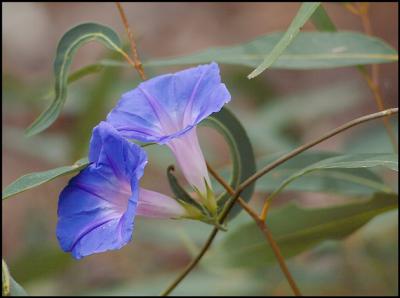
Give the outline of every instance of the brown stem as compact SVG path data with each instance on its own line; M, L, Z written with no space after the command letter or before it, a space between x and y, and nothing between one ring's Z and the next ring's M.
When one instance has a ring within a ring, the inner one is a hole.
M133 34L131 30L124 11L123 8L119 2L115 2L116 5L118 9L122 20L129 39L133 56L134 66L139 74L142 80L146 80L146 75L145 75L143 67L138 55L137 51L136 42L135 42Z
M270 205L269 201L266 200L264 203L260 217L264 222L266 219L267 213L269 209Z
M347 10L356 15L359 15L359 11L358 10L353 4L349 3L343 3L344 6Z
M217 181L232 195L234 194L234 190L232 188L216 171L210 166L208 162L206 162L206 165L208 170ZM258 217L257 213L240 197L239 196L238 201L241 206L249 215L255 219L259 218Z
M368 73L361 71L361 72L365 79L367 83L369 88L373 94L374 99L376 105L380 111L383 111L385 108L379 85L374 81ZM386 130L392 144L393 148L396 153L398 152L398 146L395 133L394 132L391 126L389 121L389 117L385 117L382 119ZM375 69L375 74L377 71L377 69ZM374 67L372 70L374 71ZM377 77L377 75L374 76Z
M294 293L297 296L301 296L301 293L294 280L285 262L285 260L281 253L280 249L273 237L265 222L263 218L259 217L255 211L239 196L238 202L243 209L252 217L261 231L265 236L271 247L273 251L281 269ZM231 187L207 162L207 167L209 171L213 176L231 195L235 194L234 190Z
M168 288L161 293L161 296L168 296L184 278L188 275L201 259L208 249L212 243L219 230L219 229L215 227L212 231L206 242L199 253L196 257L197 258L193 259L191 263L187 265L187 266L184 270L168 287Z
M372 93L377 107L380 112L385 109L383 97L380 89L379 82L379 68L378 64L373 64L371 67L371 75L363 71L360 71L367 83L369 88ZM369 16L369 3L357 3L358 15L360 17L364 30L367 35L372 36L373 32L371 22ZM388 117L384 117L382 120L394 150L397 154L398 150L398 146L395 134L389 122Z
M398 113L398 108L392 108L376 113L357 118L333 130L313 141L297 148L268 165L244 181L233 194L231 199L221 215L219 221L221 225L232 208L243 190L259 178L286 161L314 146L335 135L356 125L379 118ZM168 295L191 271L197 264L205 253L207 251L219 230L218 228L214 228L206 242L199 253L199 254L185 269L162 294L162 296Z
M268 228L265 222L261 220L256 221L256 222L260 229L266 237L279 263L280 267L291 287L296 297L297 296L302 296L302 295L294 280L289 271L284 258L281 253L279 247L273 238L272 234Z

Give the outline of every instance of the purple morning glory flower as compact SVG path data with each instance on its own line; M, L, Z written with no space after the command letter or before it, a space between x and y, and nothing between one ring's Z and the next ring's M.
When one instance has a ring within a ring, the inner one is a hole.
M135 144L129 142L118 134L116 130L106 122L102 122L94 129L90 143L89 158L90 164L76 176L72 178L60 194L58 209L57 237L63 250L71 253L77 259L91 254L120 248L129 242L132 237L134 226L135 215L159 218L177 218L187 216L187 211L175 200L162 194L139 187L139 183L147 163L147 156L144 150Z
M185 177L191 185L197 188L204 197L208 194L205 180L210 187L210 182L204 157L199 144L196 129L196 125L211 114L220 110L224 104L230 101L231 97L226 87L221 81L218 64L214 63L202 65L172 74L162 75L143 82L136 88L124 94L116 106L107 116L107 122L114 126L124 137L145 142L154 142L167 145L172 151Z

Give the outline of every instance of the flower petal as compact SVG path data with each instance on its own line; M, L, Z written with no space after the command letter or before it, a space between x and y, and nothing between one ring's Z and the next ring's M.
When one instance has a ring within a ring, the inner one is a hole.
M125 140L111 127L103 121L94 130L90 150L89 159L92 163L71 180L60 194L58 211L57 237L63 250L72 253L74 257L78 259L91 254L113 249L118 249L125 245L132 237L133 225L138 199L138 185L147 161L146 153L138 146Z
M220 82L219 67L215 62L207 65L203 65L178 72L174 74L168 74L156 77L142 83L136 88L124 94L116 106L107 116L107 121L117 129L123 136L145 142L151 142L164 143L187 132L201 121L212 113L220 110L224 104L230 101L231 97L225 85Z
M104 172L108 169L112 171L116 177L130 181L133 174L138 180L142 177L147 161L147 156L145 151L135 144L126 141L118 132L115 128L106 122L102 121L94 128L91 140L90 139L89 160L90 162L94 162L98 167L105 165Z
M154 218L178 218L187 215L187 211L174 199L160 193L149 190L140 187L139 192L139 199L136 213L138 216L142 216Z
M174 139L167 143L167 145L173 153L185 177L189 184L196 187L202 194L206 195L206 188L205 181L210 185L211 185L205 160L199 144L197 135L195 127L194 129L184 135Z

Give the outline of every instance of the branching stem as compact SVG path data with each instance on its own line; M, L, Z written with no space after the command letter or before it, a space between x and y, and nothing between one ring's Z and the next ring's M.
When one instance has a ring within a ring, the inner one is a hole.
M282 164L286 161L294 157L312 147L326 140L339 133L359 124L379 118L389 116L398 113L398 108L392 108L383 111L363 116L355 119L329 132L313 141L303 145L286 154L270 164L266 166L244 181L233 194L232 197L227 206L221 215L219 222L222 224L234 204L240 196L241 192L247 187L253 183L259 178L266 174L273 169ZM197 256L184 270L168 287L161 295L166 296L174 290L177 285L192 271L211 245L215 237L218 232L218 228L214 228L211 233L206 242Z
M239 205L253 218L259 228L266 238L270 245L273 251L281 269L294 293L297 296L301 296L301 293L294 280L287 266L284 258L282 254L278 245L274 239L263 218L257 215L257 213L239 196L238 201ZM234 191L228 183L207 163L207 167L209 171L218 182L232 195L234 195Z

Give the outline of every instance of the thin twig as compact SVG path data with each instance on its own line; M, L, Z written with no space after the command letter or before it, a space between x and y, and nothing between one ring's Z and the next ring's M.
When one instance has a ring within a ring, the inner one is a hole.
M196 257L196 258L192 260L192 262L188 264L184 270L161 294L161 296L168 296L184 278L188 275L201 259L208 249L212 243L219 230L218 228L214 227L211 233L206 242L199 253Z
M243 209L252 217L261 231L265 236L271 247L275 255L281 269L294 293L297 296L301 296L301 293L294 280L287 266L284 258L282 254L278 245L274 239L264 220L260 217L257 214L240 196L237 201ZM218 182L232 195L234 195L234 191L228 183L207 163L207 167L209 171Z
M359 67L359 70L363 76L366 81L368 86L372 93L377 107L380 112L385 109L382 93L380 89L379 82L379 68L378 64L373 64L371 67L371 75L363 71ZM357 3L357 8L353 8L358 10L358 14L356 14L360 17L362 24L364 30L367 35L373 36L373 32L371 23L369 15L369 3L363 2L365 3ZM398 146L395 134L386 116L382 120L394 150L397 154L398 150Z
M361 72L365 79L373 95L376 105L381 112L385 109L384 103L379 86L368 73L361 71ZM398 152L398 145L396 140L396 136L390 124L389 119L388 117L383 117L383 123L392 144L393 148L396 153ZM376 69L375 72L377 71Z
M277 244L274 240L271 232L264 221L260 220L256 221L256 222L260 229L266 237L279 263L281 269L286 277L286 278L290 285L296 297L297 296L302 296L302 295L293 278L292 277L279 248Z
M376 113L357 118L335 129L313 141L299 147L278 159L265 167L244 181L238 188L232 196L232 198L229 202L227 207L221 215L219 222L222 224L231 209L243 190L259 178L286 161L314 146L339 133L359 124L379 118L398 113L398 108L392 108ZM212 243L215 237L218 232L218 228L214 228L198 255L173 282L162 294L162 296L168 295L191 271L201 259Z
M132 52L133 56L134 66L139 74L142 80L146 80L146 75L145 75L143 67L138 55L137 51L136 42L135 42L133 34L131 30L124 11L123 8L119 2L115 2L116 5L118 9L122 20L129 39Z
M208 170L219 183L232 195L234 194L234 190L232 188L216 171L210 166L208 162L206 162L206 165ZM243 209L251 215L251 217L256 218L254 219L258 218L258 216L256 212L240 197L239 196L238 201L239 203Z
M121 49L117 49L117 50L127 61L132 67L136 68L134 61L132 61L132 60L127 53L126 53Z
M368 14L369 12L369 3L365 2L363 3L357 3L358 7L359 16L360 16L364 30L368 35L372 35L373 34L370 19Z
M264 203L261 214L260 213L260 217L264 222L266 219L267 215L270 205L268 201L266 200Z
M357 8L352 4L347 2L348 3L343 3L344 6L347 10L356 15L359 15L359 12Z

